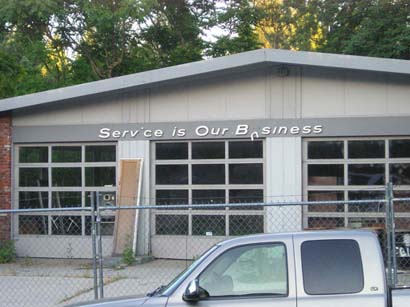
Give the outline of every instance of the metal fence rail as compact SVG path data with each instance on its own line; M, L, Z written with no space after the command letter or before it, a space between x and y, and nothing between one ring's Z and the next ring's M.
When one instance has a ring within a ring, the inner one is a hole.
M144 294L157 287L170 281L204 251L216 243L228 238L246 234L329 229L370 229L378 233L386 264L389 285L410 285L410 198L394 198L389 185L385 199L354 200L350 201L272 202L267 203L209 204L188 205L184 204L127 206L105 206L97 194L91 207L49 208L1 210L0 214L10 216L13 224L13 242L17 256L12 262L0 264L0 306L63 306L71 303L105 297ZM0 248L6 249L6 242Z

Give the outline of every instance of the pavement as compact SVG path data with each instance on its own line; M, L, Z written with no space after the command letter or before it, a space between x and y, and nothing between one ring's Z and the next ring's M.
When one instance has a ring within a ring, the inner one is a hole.
M93 272L91 262L82 260L46 260L20 259L14 264L0 264L0 307L33 307L64 306L70 304L94 299L93 281ZM154 260L146 263L129 266L115 266L104 269L104 297L115 297L131 295L143 295L161 285L166 284L189 265L189 261L171 260Z
M94 299L93 280L93 271L90 261L81 260L29 259L19 259L16 263L8 264L0 264L0 307L38 307L61 306ZM132 295L144 295L162 284L166 284L189 265L190 261L174 260L155 260L145 263L130 266L113 265L104 269L104 297L116 297ZM410 285L410 272L398 271L399 284Z

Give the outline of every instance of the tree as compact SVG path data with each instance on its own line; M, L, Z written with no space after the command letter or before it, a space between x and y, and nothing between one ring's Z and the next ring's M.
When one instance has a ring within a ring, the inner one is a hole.
M212 43L207 53L208 56L216 57L247 51L253 50L263 47L255 31L255 26L260 17L260 11L247 0L237 0L231 1L225 0L225 7L219 10L217 14L215 23L226 33L217 37L216 41Z

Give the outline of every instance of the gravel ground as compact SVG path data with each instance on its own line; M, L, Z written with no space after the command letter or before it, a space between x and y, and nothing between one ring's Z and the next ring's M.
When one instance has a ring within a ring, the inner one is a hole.
M20 307L27 306L34 307L63 306L71 303L92 300L94 296L93 285L93 273L90 263L86 261L44 260L38 260L24 259L12 264L0 264L0 307ZM189 264L185 261L155 260L147 263L124 267L104 268L104 297L110 297L144 294L171 280Z

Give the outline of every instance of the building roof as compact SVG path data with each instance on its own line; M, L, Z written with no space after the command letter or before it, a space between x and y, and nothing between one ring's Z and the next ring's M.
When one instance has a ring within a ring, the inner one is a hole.
M410 61L380 58L307 52L272 49L261 49L233 55L174 66L92 82L31 94L4 99L0 100L0 112L32 107L53 103L72 101L76 99L138 89L149 88L161 85L176 83L185 80L192 80L240 71L245 71L259 67L265 67L269 65L288 65L309 66L338 69L342 69L410 75Z

